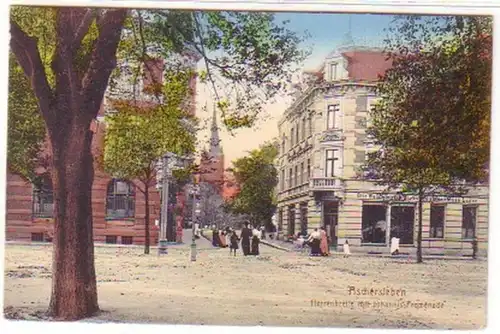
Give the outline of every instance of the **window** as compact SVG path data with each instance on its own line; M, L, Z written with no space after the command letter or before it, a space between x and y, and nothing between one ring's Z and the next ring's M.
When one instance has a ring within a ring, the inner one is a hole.
M48 175L44 175L41 180L41 184L33 189L33 217L43 217L48 218L53 216L53 194L52 181Z
M465 239L471 239L475 237L476 218L476 214L477 208L473 206L464 206L462 212L462 238Z
M386 244L386 232L387 226L386 219L387 221L386 212L387 208L383 205L363 204L362 211L362 243L379 243Z
M42 233L31 233L31 241L34 242L42 242L46 241L44 239L44 234Z
M338 160L338 158L336 157L338 150L326 150L326 160L325 173L325 177L333 177L335 176L334 171L334 165L336 160Z
M279 209L278 214L278 232L281 232L283 227L283 209Z
M133 185L129 181L113 179L108 185L107 192L107 209L106 214L107 218L116 219L129 218L133 218L135 215L134 208L135 194Z
M282 170L281 173L280 188L282 190L284 190L285 184L285 170Z
M303 118L302 123L302 139L305 139L306 137L306 118Z
M293 170L291 167L289 170L288 188L291 188L292 187L293 177Z
M400 239L400 244L414 244L413 238L415 217L415 210L413 206L406 206L400 205L398 206L391 206L391 231L390 238L395 237Z
M290 147L291 149L294 145L294 131L293 127L290 131Z
M308 181L311 176L311 172L310 159L308 159L307 162L307 179Z
M296 165L295 168L295 173L294 178L295 176L294 182L294 186L297 186L298 184L299 179L297 178L299 178L298 171L298 165Z
M131 236L122 236L121 239L121 243L125 245L129 245L133 244L133 237Z
M309 128L308 132L309 130L309 135L312 135L313 133L313 127L312 116L311 114L308 118L308 124L309 122L308 128Z
M117 242L117 236L109 236L109 235L105 237L105 243L108 244L116 244Z
M299 126L297 123L296 132L296 139L295 143L298 144L300 142L299 133Z
M302 162L301 165L300 180L300 184L303 184L304 182L304 162Z
M444 236L444 227L445 211L445 207L442 205L431 205L430 220L430 237L433 238L443 238Z
M329 105L327 111L327 129L332 129L336 128L336 121L335 123L336 114L338 113L339 109L339 105Z
M285 143L286 145L285 140L285 138L283 138L282 141L281 150L282 148L282 154L285 154L286 150Z
M337 70L338 64L336 63L331 63L330 66L330 76L331 80L337 80Z

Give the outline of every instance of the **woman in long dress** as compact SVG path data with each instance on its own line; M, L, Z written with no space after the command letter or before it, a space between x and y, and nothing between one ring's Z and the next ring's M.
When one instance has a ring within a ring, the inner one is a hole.
M320 232L320 247L321 255L324 256L328 256L329 254L329 250L327 236L326 232L324 227L321 227Z
M236 231L231 231L230 240L230 256L232 252L234 252L234 256L236 256L236 252L239 247L238 246L239 239L237 234Z
M254 228L252 232L251 252L251 255L259 255L259 245L261 236L261 232L256 228Z
M251 225L247 223L242 230L241 235L240 237L241 241L242 250L244 255L249 255L250 253L250 239L252 236L252 230L248 227Z
M311 246L311 256L318 256L320 253L320 237L321 239L320 233L317 228L311 233L309 240L308 241L310 242Z
M226 248L228 246L226 242L226 237L225 232L224 230L220 230L219 233L219 246L222 248Z

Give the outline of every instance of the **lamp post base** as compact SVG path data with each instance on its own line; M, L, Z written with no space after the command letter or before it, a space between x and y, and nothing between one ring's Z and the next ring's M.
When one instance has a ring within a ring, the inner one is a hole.
M197 253L196 244L195 240L193 238L191 245L191 261L194 262L196 261L196 257Z
M168 254L168 248L167 250L168 241L165 239L160 239L158 243L158 255L167 254Z

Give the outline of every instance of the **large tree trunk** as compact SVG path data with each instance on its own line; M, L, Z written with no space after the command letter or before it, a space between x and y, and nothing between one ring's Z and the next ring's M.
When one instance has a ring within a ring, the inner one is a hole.
M149 255L150 251L150 218L149 197L149 185L145 184L144 194L145 198L145 246L144 253Z
M49 85L44 65L41 60L36 39L30 36L31 32L25 31L11 18L11 39L10 46L25 74L30 80L40 111L45 121L52 150L51 172L54 192L54 226L52 278L52 291L50 301L49 312L55 317L62 320L76 320L90 316L98 311L96 280L94 262L91 194L94 172L91 151L92 134L90 130L91 120L96 117L108 84L109 77L116 64L116 52L127 10L121 9L96 10L85 8L61 8L56 11L56 43L52 66L54 77L54 88ZM84 67L77 67L78 50L93 21L97 25L99 34L88 57L88 64Z
M51 141L53 154L52 175L54 194L54 226L52 278L52 290L49 309L50 313L55 317L67 320L75 320L93 315L99 310L97 298L96 277L94 263L93 226L92 217L91 192L94 173L91 149L92 134L89 128L90 122L75 119L70 126L59 132L59 136L52 136Z
M417 263L421 263L423 262L422 255L422 219L423 211L422 213L423 203L423 193L422 189L419 189L418 198L418 224L417 245Z

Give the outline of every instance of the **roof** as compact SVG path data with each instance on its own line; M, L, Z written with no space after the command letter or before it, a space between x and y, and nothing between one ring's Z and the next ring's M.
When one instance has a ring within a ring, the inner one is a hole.
M379 76L383 76L386 71L392 66L392 61L388 59L386 54L380 51L364 50L356 50L352 51L346 51L341 53L348 61L347 70L349 74L349 79L355 81L379 81Z

